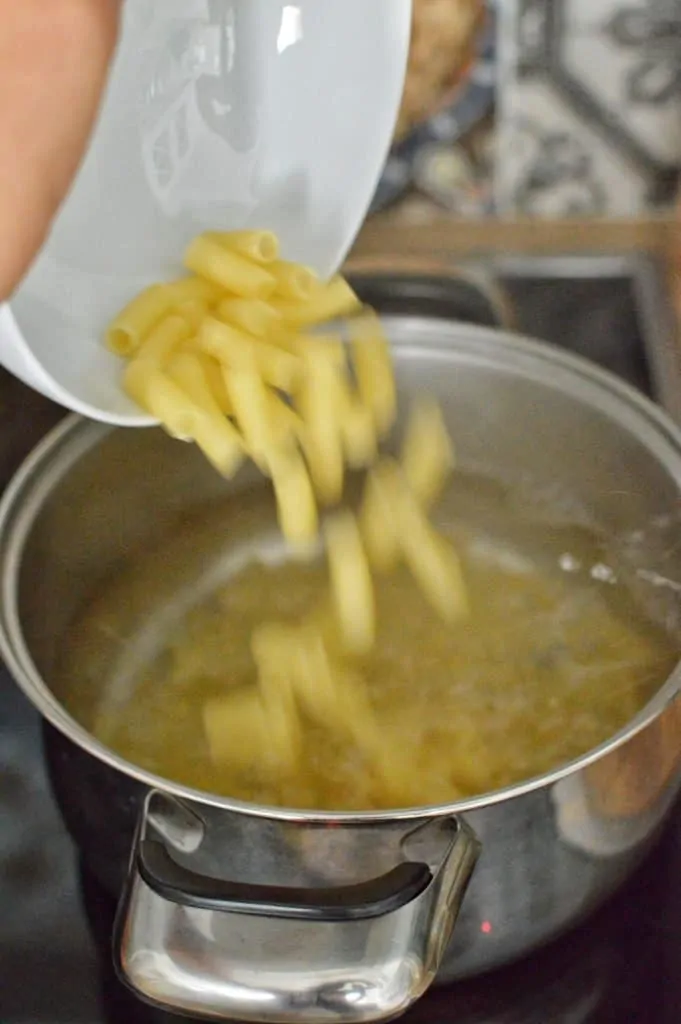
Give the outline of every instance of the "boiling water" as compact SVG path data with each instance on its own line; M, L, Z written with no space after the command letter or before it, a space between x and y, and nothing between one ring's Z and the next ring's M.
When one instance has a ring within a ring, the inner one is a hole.
M320 604L328 583L323 562L302 565L267 556L267 543L238 545L238 523L258 524L258 515L272 503L263 491L236 506L228 502L202 513L106 584L73 626L63 664L61 696L74 715L123 757L157 774L200 789L262 803L324 809L364 809L443 802L491 790L540 774L597 746L627 723L668 676L679 656L678 639L646 616L639 592L635 600L629 582L636 575L607 540L581 522L579 515L547 515L547 508L499 484L461 474L440 513L440 523L461 552L471 599L470 619L452 627L436 618L405 570L377 581L378 637L375 651L360 664L383 737L409 769L397 789L387 789L348 741L339 739L332 728L306 723L302 764L294 774L273 774L255 750L252 770L242 772L212 764L201 724L204 702L255 681L248 640L254 626L266 620L296 621Z

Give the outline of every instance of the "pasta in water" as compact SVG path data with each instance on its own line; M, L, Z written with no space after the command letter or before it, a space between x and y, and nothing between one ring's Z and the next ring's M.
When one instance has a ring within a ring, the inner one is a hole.
M404 441L402 462L377 461L379 442L389 434L396 420L397 400L389 348L375 312L365 309L342 276L322 283L309 269L281 260L277 237L266 231L210 232L196 238L184 254L188 277L149 288L131 302L110 325L106 338L110 349L127 360L122 383L131 398L155 417L172 437L194 442L220 474L231 478L248 457L272 480L280 527L293 548L313 547L320 535L318 505L337 506L343 497L345 468L370 468L363 502L357 516L347 509L332 513L321 534L328 557L330 592L323 616L313 614L297 626L266 624L252 635L252 652L258 678L252 687L207 702L203 710L205 735L214 763L238 766L266 757L274 770L291 769L300 753L300 715L307 715L357 742L379 777L399 771L380 736L360 668L348 663L371 652L377 629L372 570L389 571L404 563L442 621L451 622L466 615L467 601L460 565L451 544L430 525L425 515L438 496L453 465L453 452L438 406L426 400L416 405ZM340 334L320 335L314 327L349 316L347 347Z
M588 568L611 563L607 539L580 523L552 522L542 501L534 517L531 494L457 468L457 487L447 487L457 459L439 405L427 396L415 398L396 455L382 450L397 421L398 397L389 346L376 313L364 307L342 276L321 282L309 269L283 260L278 240L270 231L208 232L193 241L185 254L186 277L147 287L110 324L105 342L122 360L122 387L174 437L195 444L219 474L231 479L249 459L264 476L263 488L224 495L217 504L194 510L119 572L76 618L58 670L64 705L103 742L144 769L196 788L266 804L334 810L363 810L445 803L528 779L592 749L628 722L678 660L678 640L652 622L628 592L626 571L605 583ZM274 509L291 558L258 560L257 539L269 534ZM254 558L217 579L225 551L238 553L244 540ZM194 588L196 559L210 567L210 593ZM186 602L179 593L187 569Z
M371 572L375 641L369 653L348 655L330 591L326 559L319 547L311 559L280 559L284 545L272 547L273 502L267 484L222 495L177 518L105 580L74 617L56 667L55 691L69 712L111 749L139 767L187 786L260 804L334 811L383 809L448 802L530 778L595 748L631 719L678 662L678 642L650 623L625 583L599 582L589 575L590 566L612 564L606 538L580 525L549 517L542 497L535 506L533 493L462 469L438 505L437 514L463 561L471 613L454 627L436 615L420 590L400 546L391 572ZM559 563L566 550L586 572L565 571ZM231 558L260 547L264 557L235 565ZM347 487L353 507L357 479Z

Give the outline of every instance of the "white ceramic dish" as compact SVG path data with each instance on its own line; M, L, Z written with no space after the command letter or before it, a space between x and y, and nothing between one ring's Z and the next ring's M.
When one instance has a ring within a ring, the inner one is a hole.
M119 389L120 363L102 347L102 330L115 311L145 285L178 273L183 246L200 230L263 226L278 232L286 257L309 264L324 276L340 266L367 211L389 148L402 90L410 35L412 0L126 0L123 35L103 111L90 152L45 249L10 305L0 309L0 362L22 380L61 404L95 419L130 426L150 423Z

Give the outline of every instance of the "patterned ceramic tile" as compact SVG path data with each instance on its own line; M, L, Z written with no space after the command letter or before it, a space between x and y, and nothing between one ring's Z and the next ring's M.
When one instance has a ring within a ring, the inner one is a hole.
M525 213L543 216L562 216L576 214L633 215L668 202L674 194L681 160L681 0L508 0L503 5L498 47L500 72L496 202L501 214Z

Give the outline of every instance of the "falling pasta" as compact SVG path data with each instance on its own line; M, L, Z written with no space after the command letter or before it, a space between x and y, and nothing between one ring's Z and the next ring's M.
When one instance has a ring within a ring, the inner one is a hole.
M314 613L294 628L273 624L254 631L252 648L258 683L249 690L211 701L203 710L207 743L215 763L246 764L267 749L266 763L276 772L295 769L303 715L356 742L379 776L399 771L393 758L382 742L359 666L349 664L372 650L376 629L372 571L389 572L404 562L435 611L448 623L466 616L467 594L456 553L428 522L427 513L444 487L455 457L438 405L427 399L414 405L404 440L401 463L379 457L379 443L389 435L397 417L397 395L389 346L376 313L364 307L347 282L339 275L323 283L308 268L281 260L278 238L266 230L202 234L190 244L184 258L190 276L146 289L115 318L105 336L111 350L127 360L122 386L171 436L195 443L219 473L231 479L248 458L272 481L280 527L288 543L300 549L315 545L321 532L318 506L336 506L342 501L346 468L368 470L363 501L357 516L347 509L333 511L323 525L322 536L328 559L330 593L326 620ZM348 345L341 333L315 334L320 325L347 318Z

